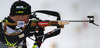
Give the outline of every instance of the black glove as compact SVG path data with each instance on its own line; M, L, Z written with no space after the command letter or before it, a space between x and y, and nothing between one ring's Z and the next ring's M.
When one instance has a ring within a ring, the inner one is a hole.
M23 32L24 33L26 37L31 36L32 36L36 33L35 32L36 27L35 26L31 26L31 22L33 21L30 21L29 24L28 24Z
M42 43L44 33L44 29L42 27L38 27L39 30L40 31L36 32L35 37L36 39L34 45L40 47Z

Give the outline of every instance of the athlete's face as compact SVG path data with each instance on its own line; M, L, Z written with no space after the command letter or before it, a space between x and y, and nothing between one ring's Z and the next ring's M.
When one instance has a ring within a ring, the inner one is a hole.
M22 16L22 21L26 22L25 23L29 22L29 19L31 15L26 15Z

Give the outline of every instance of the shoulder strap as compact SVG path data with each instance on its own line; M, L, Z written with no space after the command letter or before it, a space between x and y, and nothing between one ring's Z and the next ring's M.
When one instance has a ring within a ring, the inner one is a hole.
M8 22L8 20L6 19L4 19L3 22Z

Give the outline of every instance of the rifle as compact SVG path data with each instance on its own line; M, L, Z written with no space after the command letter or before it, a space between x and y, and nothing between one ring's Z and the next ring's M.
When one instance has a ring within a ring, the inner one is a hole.
M57 19L56 21L45 20L41 21L43 20L37 21L35 22L34 20L31 24L31 26L36 26L43 27L43 28L47 26L60 26L60 28L64 28L64 25L69 24L71 22L88 22L93 24L97 26L100 26L95 23L94 22L94 16L88 16L86 17L90 19L88 20L61 20L60 15L58 12L52 11L42 10L41 10L34 12L34 14L29 18L33 19L31 18L36 18L38 20L40 19L36 17L36 13L42 13L52 15L58 18Z

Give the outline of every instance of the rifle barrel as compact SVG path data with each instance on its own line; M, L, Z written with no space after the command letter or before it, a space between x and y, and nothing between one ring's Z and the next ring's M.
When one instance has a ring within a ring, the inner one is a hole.
M68 20L68 22L89 22L89 20Z

